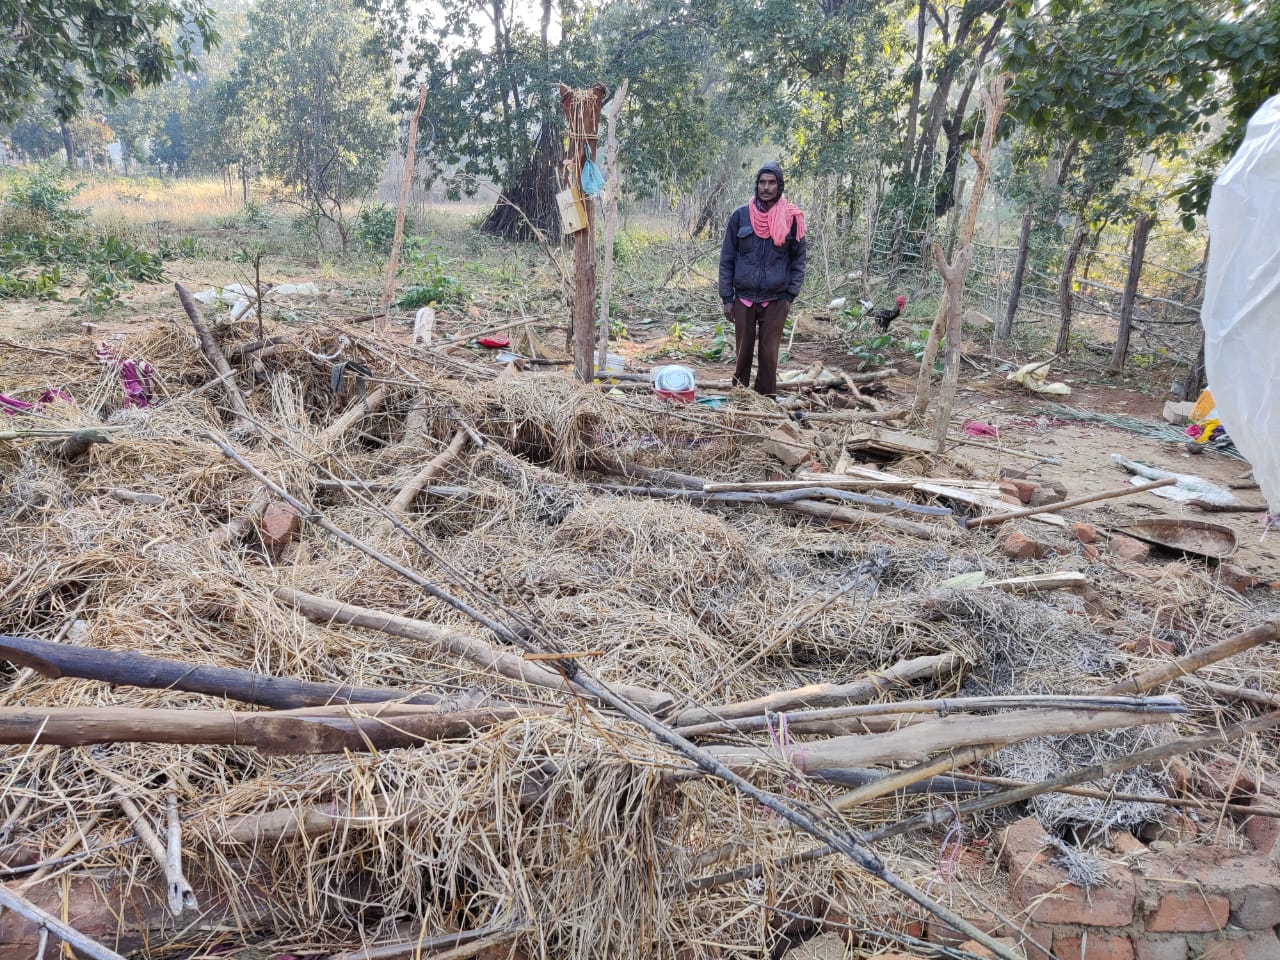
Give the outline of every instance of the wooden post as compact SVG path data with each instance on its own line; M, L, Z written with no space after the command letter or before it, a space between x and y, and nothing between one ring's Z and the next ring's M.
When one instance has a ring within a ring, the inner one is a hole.
M379 312L378 329L382 333L387 329L389 309L394 289L402 245L403 232L407 202L411 191L416 155L416 144L419 119L424 108L428 88L425 83L420 86L418 103L409 125L407 146L393 239Z
M1134 224L1131 248L1131 257L1121 302L1118 333L1109 368L1109 373L1118 373L1123 369L1127 353L1138 284L1140 279L1146 247L1152 219L1148 214L1141 214Z
M596 360L596 370L603 370L607 363L607 351L610 329L610 302L614 260L613 249L617 223L618 196L620 187L617 166L619 145L616 134L617 120L625 104L629 83L625 78L606 107L607 137L607 178L605 190L605 230L599 320L599 336Z
M571 337L575 374L582 381L589 382L593 375L594 324L597 283L593 205L588 198L585 204L587 227L574 233L575 282L571 320ZM581 177L585 153L595 162L600 115L607 89L600 83L587 90L576 90L560 84L561 103L570 131L570 156L568 165L572 187L577 195L581 195Z
M1067 254L1059 281L1060 325L1054 351L1058 356L1067 353L1073 307L1073 293L1072 286L1077 260L1088 231L1082 222L1077 228Z
M1012 334L1012 328L1020 298L1029 252L1031 231L1033 224L1033 212L1028 209L1023 216L1020 231L1014 271L1011 283L1006 311L1000 325L997 335L1000 339L1008 339Z

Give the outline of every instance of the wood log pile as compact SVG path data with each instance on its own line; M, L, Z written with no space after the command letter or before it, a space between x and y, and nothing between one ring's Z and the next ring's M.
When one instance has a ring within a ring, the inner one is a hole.
M1063 825L1104 808L1120 822L1198 807L1195 770L1275 737L1276 706L1243 685L1273 655L1280 622L1243 604L1191 603L1193 567L1162 583L1105 573L1052 511L1012 519L1006 490L954 463L869 465L905 442L860 417L893 408L830 370L797 380L790 412L732 393L724 410L677 409L631 394L612 398L556 369L496 368L451 348L404 348L338 322L303 328L211 323L184 292L172 321L130 345L160 373L148 408L125 414L82 342L0 357L5 388L64 383L76 402L45 408L40 428L0 442L0 905L0 957L25 957L59 940L81 956L399 956L712 957L780 951L797 938L830 929L871 949L911 938L875 905L889 891L903 915L934 917L1004 958L1018 955L916 881L954 819L977 831L1028 808ZM1019 560L1001 549L1005 521L1052 540L1053 555ZM777 423L795 423L806 455L788 472L767 450ZM69 462L58 449L68 433L107 426L111 437ZM1060 766L1029 764L1050 743Z

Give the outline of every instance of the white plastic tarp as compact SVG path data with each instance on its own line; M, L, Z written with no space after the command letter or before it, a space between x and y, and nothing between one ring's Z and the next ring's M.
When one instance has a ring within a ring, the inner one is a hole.
M1248 459L1272 514L1280 513L1280 95L1266 101L1249 122L1243 144L1215 181L1208 210L1210 249L1202 317L1205 333L1206 373L1222 424L1241 453Z

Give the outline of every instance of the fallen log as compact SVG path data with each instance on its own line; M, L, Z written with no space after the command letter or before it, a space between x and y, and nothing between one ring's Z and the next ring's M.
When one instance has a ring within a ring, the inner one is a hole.
M792 710L802 707L808 708L865 702L886 691L903 688L916 681L926 679L942 680L961 668L964 660L957 654L949 653L903 660L879 672L849 684L815 684L776 693L752 700L710 708L694 708L683 711L674 719L673 726L684 736L688 727Z
M201 319L190 293L179 283L174 284L182 306L197 336L200 350L221 380L223 394L238 420L232 427L233 433L246 433L254 429L251 416L245 404L244 399L234 381L234 375L225 357L209 330Z
M398 704L376 704L361 709L351 705L260 713L113 707L97 708L0 707L0 744L40 744L71 747L100 743L133 742L249 746L270 754L315 754L415 746L423 741L460 738L507 721L543 712L535 708L496 707L479 710L444 711L439 708Z
M791 744L784 755L774 746L708 746L706 752L732 769L741 772L750 772L785 762L803 772L818 768L837 769L900 761L916 761L948 750L982 744L1006 745L1040 737L1078 734L1171 721L1168 712L1089 711L1045 709L1020 711L991 716L959 716L916 724L904 729L869 735L837 737L822 741Z
M384 384L380 384L364 396L359 398L341 415L324 429L317 439L318 446L328 452L348 430L365 417L378 411L382 406L390 394L390 388Z
M449 630L424 621L407 618L308 594L294 588L281 586L272 591L276 598L293 607L309 619L323 625L335 623L357 626L424 643L462 658L486 670L515 681L557 690L568 690L565 678L559 673L498 649L478 637ZM611 687L630 701L654 712L668 708L673 701L670 695L630 685L616 684Z
M131 651L97 649L31 638L0 635L0 659L27 667L49 678L74 677L116 685L155 689L170 689L219 697L270 708L284 710L332 704L376 703L394 701L420 705L440 704L442 698L439 694L306 681L265 675L238 668L209 666L151 657Z
M845 378L855 383L866 383L884 380L898 375L899 371L895 368L886 368L880 370L848 374L838 371L822 371L818 375L787 381L779 380L777 384L778 390L788 392L817 387L836 388L846 387ZM715 391L729 391L735 388L733 381L711 381L698 384L699 389Z

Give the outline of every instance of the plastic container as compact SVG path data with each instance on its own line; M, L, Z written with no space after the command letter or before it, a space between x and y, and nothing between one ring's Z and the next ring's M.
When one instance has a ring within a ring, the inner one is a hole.
M696 380L694 370L680 365L666 365L654 368L653 377L655 395L661 399L677 402L694 402L696 395Z
M626 361L623 356L610 353L606 353L606 361L603 372L609 374L618 374L624 372Z

